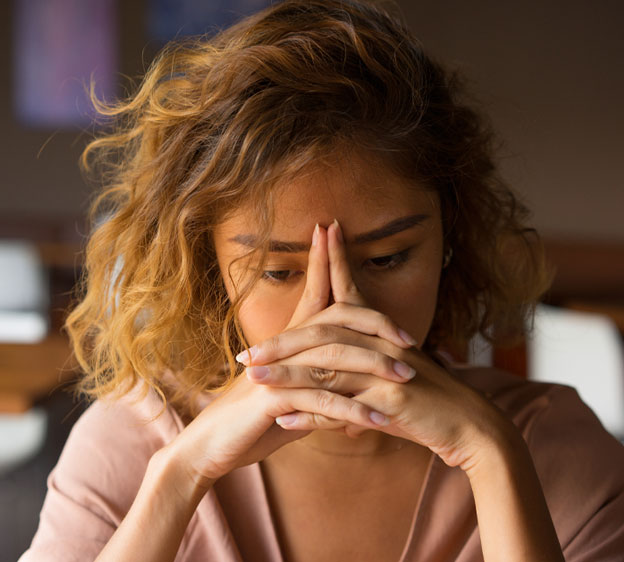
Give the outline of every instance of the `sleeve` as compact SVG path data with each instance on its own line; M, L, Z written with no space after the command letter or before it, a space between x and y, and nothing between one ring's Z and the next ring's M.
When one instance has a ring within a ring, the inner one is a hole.
M567 562L619 562L624 560L624 446L606 431L590 408L584 404L573 388L555 385L548 394L548 403L534 419L527 439L562 548Z
M83 562L95 559L113 534L130 508L142 481L149 460L153 453L168 442L167 434L171 432L171 418L166 414L148 424L141 420L129 404L122 402L112 404L96 401L83 414L73 427L57 464L48 477L48 490L40 515L39 525L30 547L17 562Z

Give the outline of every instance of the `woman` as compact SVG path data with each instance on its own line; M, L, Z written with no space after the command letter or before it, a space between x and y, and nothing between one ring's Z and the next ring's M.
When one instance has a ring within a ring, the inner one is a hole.
M117 130L91 143L84 156L105 164L106 187L94 204L93 216L108 215L93 232L87 251L84 296L66 323L85 376L79 390L97 400L77 423L51 476L38 532L23 560L377 560L617 560L624 551L624 452L570 388L526 382L501 371L452 364L443 350L461 347L478 332L497 344L520 335L533 306L549 285L538 238L525 224L527 212L496 174L491 158L491 138L480 117L462 102L457 81L428 58L407 29L375 8L353 1L286 0L211 39L170 46L156 59L135 96L101 112L117 118Z

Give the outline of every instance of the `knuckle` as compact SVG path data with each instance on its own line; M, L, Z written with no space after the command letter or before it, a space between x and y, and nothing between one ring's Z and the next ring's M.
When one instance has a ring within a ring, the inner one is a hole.
M272 387L265 385L254 385L254 392L258 394L259 402L264 404L268 407L271 407L280 403L280 397L275 391Z
M334 399L331 393L323 391L320 391L317 395L317 408L318 412L323 412L330 411L334 403Z
M293 374L291 371L291 366L289 365L277 363L272 363L270 367L270 371L269 378L273 383L285 382L293 378Z
M372 369L374 374L379 375L383 375L393 372L392 360L386 355L382 353L375 351L371 351L372 363Z
M334 331L332 327L326 324L315 324L312 329L312 335L313 339L317 342L321 342L326 341L330 339Z
M274 388L268 385L253 385L257 388L257 392L259 392L262 398L273 401L277 398L277 396Z
M343 345L335 343L331 343L324 347L324 355L326 359L330 362L332 362L336 360L342 355L343 351Z
M280 345L280 339L279 335L274 335L269 338L264 342L263 346L266 352L271 355L275 354L279 351Z
M387 386L384 392L384 399L387 404L393 409L401 409L405 405L406 399L406 395L402 385L398 383L394 383Z

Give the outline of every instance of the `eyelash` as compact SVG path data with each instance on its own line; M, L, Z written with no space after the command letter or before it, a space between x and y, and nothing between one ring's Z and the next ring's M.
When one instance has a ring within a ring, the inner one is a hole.
M389 264L377 266L375 269L386 272L397 270L407 262L411 248L393 254L371 258L366 261L385 260L392 258ZM290 274L293 270L267 270L263 272L262 280L272 284L279 285L289 282L292 278L290 275L285 279L276 279L270 276L272 274L281 274L283 273Z

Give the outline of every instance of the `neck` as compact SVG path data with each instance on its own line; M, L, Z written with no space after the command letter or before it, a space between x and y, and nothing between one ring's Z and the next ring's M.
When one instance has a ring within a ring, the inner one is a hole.
M296 474L298 479L306 475L311 478L329 479L338 486L360 486L362 478L367 479L386 474L389 466L404 466L425 468L431 456L431 452L427 448L410 441L372 430L367 431L357 438L351 438L339 432L326 430L317 430L278 449L262 461L263 465L277 471L281 474Z
M402 449L407 445L415 446L415 444L402 438L395 437L379 431L369 430L355 438L349 437L340 432L327 430L315 430L305 437L293 443L314 453L338 457L382 457L396 452Z

